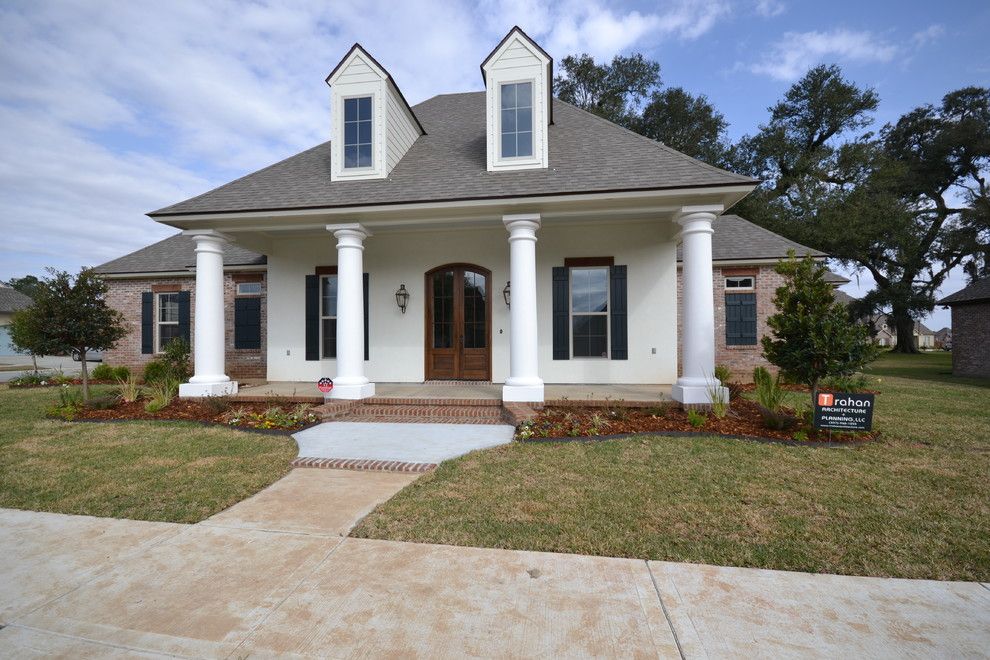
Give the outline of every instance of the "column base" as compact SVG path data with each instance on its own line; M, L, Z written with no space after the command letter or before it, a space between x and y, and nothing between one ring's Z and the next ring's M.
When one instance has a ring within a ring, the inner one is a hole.
M537 384L513 385L508 383L503 385L502 396L503 401L508 402L524 402L541 403L545 400L544 393L544 384L541 382Z
M355 400L368 398L375 395L375 384L370 382L361 384L338 384L335 382L334 387L326 398L335 399Z
M217 396L228 396L238 393L238 386L237 381L229 381L206 383L194 383L192 382L180 384L179 389L179 398L201 398Z
M672 399L686 405L709 405L713 402L712 393L716 396L718 400L729 402L729 390L716 380L709 382L699 381L695 379L681 377L672 387Z

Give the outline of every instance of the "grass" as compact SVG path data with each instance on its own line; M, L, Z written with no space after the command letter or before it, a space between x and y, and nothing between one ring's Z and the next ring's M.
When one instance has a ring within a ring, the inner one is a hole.
M58 396L55 389L11 389L0 387L0 507L144 520L196 523L249 496L285 475L295 454L295 442L289 437L246 433L220 427L174 422L74 423L45 419L45 410Z
M948 354L912 356L886 355L870 372L879 376L875 426L883 435L877 443L851 448L792 447L707 437L689 439L650 437L589 443L514 444L472 454L443 464L378 508L352 532L354 536L449 544L564 552L830 573L990 581L990 390L980 381L959 381L941 373L948 369Z

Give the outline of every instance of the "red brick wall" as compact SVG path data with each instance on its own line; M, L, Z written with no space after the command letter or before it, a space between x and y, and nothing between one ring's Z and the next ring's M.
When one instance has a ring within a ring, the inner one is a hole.
M965 304L959 304L951 306L952 332L952 362L954 375L976 377L990 377L990 300Z
M156 356L141 353L141 298L143 292L152 291L152 287L158 285L173 285L190 292L191 306L191 336L195 337L195 278L183 278L151 278L128 280L108 279L109 290L107 297L108 303L123 314L129 326L128 333L112 350L104 352L104 363L116 366L126 366L140 376L146 363ZM226 374L235 379L264 379L266 375L266 332L267 322L266 281L262 275L261 329L261 349L234 349L234 300L236 292L234 278L242 274L226 273L224 283L226 346Z
M713 281L715 320L716 365L728 366L736 378L742 381L751 381L753 369L759 365L775 370L762 356L761 338L770 332L765 320L776 311L772 301L775 291L782 283L782 277L775 272L772 265L765 266L722 268L717 266L713 270ZM757 343L753 345L737 346L727 346L725 335L725 293L724 280L727 275L739 275L755 273L755 287L757 314ZM678 364L681 364L682 349L681 342L683 313L682 274L679 269L677 283L678 311Z

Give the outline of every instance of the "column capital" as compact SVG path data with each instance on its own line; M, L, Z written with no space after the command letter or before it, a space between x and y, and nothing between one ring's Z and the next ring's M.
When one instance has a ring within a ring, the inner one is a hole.
M675 215L674 220L686 230L688 230L688 226L694 224L693 230L698 231L705 231L704 227L701 223L707 223L709 232L711 230L710 226L714 219L724 211L724 206L719 204L717 205L708 205L686 206L681 207Z
M517 239L523 239L536 240L536 231L541 228L542 223L540 214L536 213L530 213L528 214L513 214L503 215L502 219L504 225L510 233L510 241Z
M350 237L357 238L362 241L366 238L373 236L373 233L360 223L345 223L343 224L336 224L326 225L325 229L339 239L343 237Z

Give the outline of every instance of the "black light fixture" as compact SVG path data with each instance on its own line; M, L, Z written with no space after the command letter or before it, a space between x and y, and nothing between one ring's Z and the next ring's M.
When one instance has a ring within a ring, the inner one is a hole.
M403 282L395 293L396 302L403 315L406 311L409 298L409 293L406 289Z
M510 302L510 282L507 282L502 292L503 294L504 300L507 307L511 307Z

